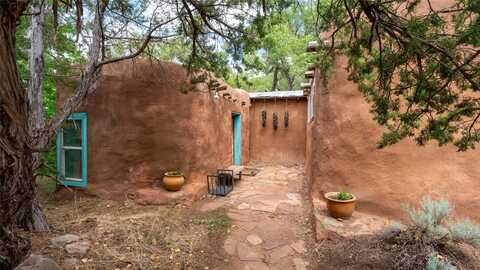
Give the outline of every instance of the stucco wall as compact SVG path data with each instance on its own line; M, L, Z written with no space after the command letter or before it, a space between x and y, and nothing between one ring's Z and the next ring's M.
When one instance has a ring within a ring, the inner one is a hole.
M327 88L317 84L317 117L312 127L311 149L308 168L313 186L313 196L321 197L324 192L339 190L345 190L355 193L359 199L358 210L395 218L405 217L400 207L402 203L417 203L424 196L447 199L452 202L458 215L468 217L480 222L480 201L476 200L480 187L480 168L479 149L459 154L453 146L439 147L435 142L423 147L417 146L413 141L407 139L393 146L378 150L375 145L382 133L382 128L373 120L373 116L369 111L369 106L363 99L355 84L347 80L346 58L338 55L335 60L335 66Z
M186 174L187 184L196 183L195 189L201 189L201 193L206 193L206 174L218 168L225 167L232 164L232 112L240 112L242 116L242 163L249 162L249 101L248 94L241 90L227 89L233 98L229 100L222 97L217 101L203 84L192 86L186 72L181 66L171 63L126 61L104 67L103 76L96 91L88 97L85 106L79 111L86 111L88 115L88 167L89 171L87 191L103 197L125 196L126 193L133 193L138 189L157 186L165 170L178 168ZM59 104L63 101L68 91L59 89Z
M269 100L252 100L250 111L250 122L251 128L250 139L251 143L250 146L251 160L258 161L281 163L289 164L298 163L303 163L305 159L307 108L306 107L306 99L303 98L299 99L288 99L286 102L285 99ZM278 129L274 131L273 124L273 113L278 112L279 118ZM261 112L264 107L267 112L267 116L266 127L262 127ZM289 123L288 128L284 128L284 113L288 109L289 117Z

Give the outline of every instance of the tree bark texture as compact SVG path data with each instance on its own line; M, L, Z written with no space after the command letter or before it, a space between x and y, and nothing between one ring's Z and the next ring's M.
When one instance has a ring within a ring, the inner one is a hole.
M30 145L27 92L22 88L16 64L16 42L15 37L17 21L27 2L0 0L0 111L0 268L7 269L19 263L29 250L30 242L22 238L15 233L16 216L23 204L33 204L35 193L35 185L33 167L33 155Z
M40 0L34 0L31 4L31 8L30 37L31 45L29 53L29 69L30 77L27 91L29 110L29 134L30 138L35 138L39 136L44 125L43 104L43 74L44 68L43 53L44 47L43 38L44 26L45 2ZM28 230L39 231L49 231L49 226L46 217L43 213L39 202L35 198L32 203L24 203L16 215L16 221L17 225ZM33 155L33 170L37 169L41 163L41 153L36 151Z
M278 78L279 68L276 66L275 66L273 71L273 75L271 91L277 91L278 85Z

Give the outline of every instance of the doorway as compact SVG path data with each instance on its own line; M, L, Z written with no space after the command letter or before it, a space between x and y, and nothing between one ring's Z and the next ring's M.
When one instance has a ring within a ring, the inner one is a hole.
M233 141L232 139L233 145L232 144L233 154L233 164L236 165L241 165L241 133L242 135L241 128L241 114L239 113L232 113L232 127Z

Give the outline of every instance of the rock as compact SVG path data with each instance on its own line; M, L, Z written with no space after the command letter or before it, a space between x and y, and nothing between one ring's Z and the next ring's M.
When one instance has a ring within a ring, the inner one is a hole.
M87 253L90 248L90 241L84 240L82 241L74 242L65 246L65 250L70 254L76 254L83 255Z
M232 256L235 254L235 250L236 244L235 240L234 240L231 238L227 238L224 242L224 243L223 247L226 253Z
M238 205L237 209L242 210L244 210L250 208L250 205L247 203L240 203L242 204Z
M15 268L15 270L61 270L60 266L54 261L51 259L47 257L40 255L31 254L25 261Z
M307 265L305 261L303 259L299 258L294 258L293 261L296 270L306 270Z
M240 223L240 228L248 232L249 232L256 228L257 224L250 222L246 222L244 223Z
M63 269L66 270L71 270L75 269L75 267L80 265L80 261L76 258L66 258L63 263L62 266Z
M322 221L321 221L323 225L327 227L328 228L340 228L344 226L344 224L343 223L338 221L338 220L331 217L324 217Z
M199 210L202 212L208 212L216 210L224 206L225 204L225 202L223 201L217 200L219 201L214 201L208 202L202 205Z
M326 229L321 229L317 228L316 237L318 242L319 241L328 240L332 240L340 238L342 238L339 234L333 231Z
M72 234L65 234L51 239L50 241L53 246L60 248L62 248L67 244L80 240L80 237L76 235Z
M264 212L273 213L275 212L279 202L263 201L262 202L253 204L251 207L252 210Z
M279 261L281 259L292 254L293 252L292 248L289 247L291 246L285 245L276 249L270 254L269 261L271 263L275 263Z
M228 213L227 211L227 216L231 219L235 221L240 221L247 222L251 221L251 217L250 216L237 213L230 211Z
M246 239L250 244L256 246L254 245L258 245L262 243L263 243L263 241L259 236L255 234L250 234L252 235L248 235Z
M280 246L286 244L286 242L282 240L267 240L266 243L264 243L263 247L267 250L271 250Z
M305 243L303 240L301 240L296 242L292 244L291 243L291 247L298 253L302 254L306 252Z
M243 243L238 243L237 246L237 252L238 256L241 261L261 261L264 259L264 255L260 252L255 250Z
M301 195L298 193L293 192L289 192L288 194L287 192L287 197L291 200L301 200Z
M268 270L270 269L265 263L261 262L249 262L245 264L244 270Z

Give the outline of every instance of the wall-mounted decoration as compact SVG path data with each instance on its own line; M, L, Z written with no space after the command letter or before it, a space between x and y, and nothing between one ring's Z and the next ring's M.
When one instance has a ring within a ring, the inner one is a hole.
M262 109L261 114L262 127L266 128L264 127L266 127L267 117L267 111L264 107L264 109Z
M279 113L275 112L273 114L273 126L274 130L277 130L278 128L278 114Z
M289 115L288 111L285 111L284 118L284 127L287 128L288 128L289 122Z

